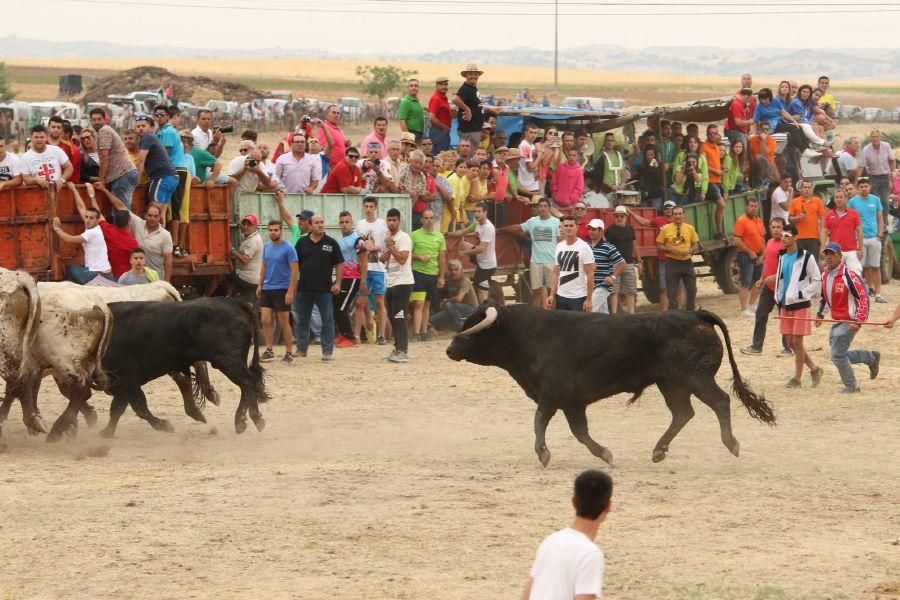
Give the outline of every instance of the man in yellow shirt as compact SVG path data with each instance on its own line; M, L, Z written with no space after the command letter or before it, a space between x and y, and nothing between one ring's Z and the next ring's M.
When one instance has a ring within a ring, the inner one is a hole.
M679 286L683 282L686 297L685 310L695 310L696 291L696 275L691 256L699 251L699 238L694 227L684 221L684 209L680 206L673 209L672 216L673 222L662 227L656 241L658 250L666 255L666 291L669 302L669 310L678 310L678 294Z
M817 84L818 89L820 89L824 92L818 101L818 105L832 118L836 118L836 102L832 94L828 91L830 87L830 78L824 75L819 77Z

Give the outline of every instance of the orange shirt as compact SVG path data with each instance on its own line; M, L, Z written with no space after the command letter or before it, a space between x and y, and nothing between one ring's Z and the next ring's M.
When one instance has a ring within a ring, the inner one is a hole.
M745 214L738 218L734 224L733 233L735 237L739 237L744 244L755 254L760 255L764 249L765 243L765 228L762 219L758 216L751 218Z
M806 202L802 196L799 196L794 198L790 206L789 215L792 217L797 216L805 212L807 218L796 222L792 221L796 227L798 232L797 239L818 239L819 235L819 219L824 218L825 212L825 207L821 200L815 196L811 196Z
M749 143L750 156L754 158L758 155L762 154L770 164L774 165L774 158L776 146L776 141L770 134L766 139L766 148L761 148L761 137L757 135L750 138Z
M722 175L719 173L714 173L713 169L721 171L721 158L718 144L707 142L703 142L700 146L699 150L706 156L707 163L709 171L708 176L708 181L714 183L722 183Z

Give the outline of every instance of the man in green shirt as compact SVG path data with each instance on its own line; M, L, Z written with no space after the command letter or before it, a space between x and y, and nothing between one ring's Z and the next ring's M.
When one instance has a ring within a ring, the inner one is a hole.
M196 169L196 173L201 183L207 184L208 187L214 185L220 173L222 166L214 155L206 150L195 146L190 149L190 155L193 157Z
M414 280L413 292L410 297L410 312L412 320L412 341L423 341L427 339L427 328L430 316L430 306L438 303L438 288L443 287L446 267L446 241L443 234L435 228L435 213L427 208L421 215L422 227L412 232L412 268Z
M398 118L401 129L405 132L410 132L414 134L417 143L422 139L424 128L424 110L418 98L420 86L418 79L409 79L407 87L407 93L400 102L398 108Z

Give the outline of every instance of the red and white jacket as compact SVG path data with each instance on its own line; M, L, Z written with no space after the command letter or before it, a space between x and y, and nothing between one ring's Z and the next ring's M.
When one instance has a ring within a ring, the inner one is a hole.
M828 283L830 270L826 267L822 275L822 298L818 314L823 317L826 303L830 308L832 318L836 320L850 320L862 323L868 319L869 303L866 287L859 275L842 264L838 268L829 294Z

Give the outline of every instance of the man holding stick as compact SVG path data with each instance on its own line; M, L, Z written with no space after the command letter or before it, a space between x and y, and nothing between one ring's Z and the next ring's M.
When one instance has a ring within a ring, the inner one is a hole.
M842 248L837 242L829 242L825 245L824 252L826 267L822 276L822 297L815 324L819 328L824 318L824 311L827 305L830 309L834 323L829 334L829 341L831 349L830 358L840 374L843 385L840 393L858 393L860 390L852 368L852 364L866 364L869 368L870 378L875 379L878 375L881 357L879 352L864 350L848 350L862 323L868 319L869 304L865 286L859 275L842 263Z

